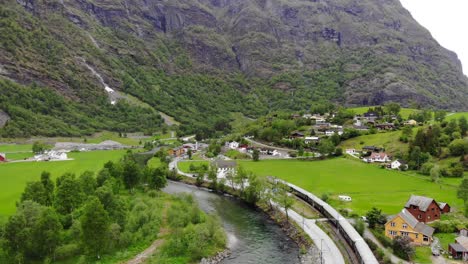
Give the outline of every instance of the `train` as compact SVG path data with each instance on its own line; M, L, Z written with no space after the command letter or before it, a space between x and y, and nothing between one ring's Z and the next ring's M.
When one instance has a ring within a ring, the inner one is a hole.
M324 216L330 220L331 224L335 226L344 238L355 254L359 264L377 264L379 263L375 256L363 238L348 221L337 211L330 205L311 193L301 188L290 183L278 180L289 187L292 193L312 206Z

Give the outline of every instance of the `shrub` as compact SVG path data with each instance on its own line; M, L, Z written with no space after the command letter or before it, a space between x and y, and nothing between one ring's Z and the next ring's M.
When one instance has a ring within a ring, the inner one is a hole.
M329 195L327 193L323 193L325 194L322 194L321 199L322 200L325 202L327 202L329 199Z
M367 244L368 244L369 248L373 251L377 250L378 248L377 244L375 243L371 240L367 238L364 239Z
M355 222L354 226L357 232L362 236L364 233L365 229L365 225L364 221L363 221L360 219L356 219Z
M383 246L388 248L392 247L392 240L385 236L383 230L372 230L372 231L374 235L379 241Z
M410 260L415 253L414 249L411 245L411 239L408 237L402 237L398 236L393 239L392 248L395 255L405 260Z
M81 253L81 249L79 245L77 244L67 244L57 248L55 251L55 257L57 260L61 260L69 258L77 255Z

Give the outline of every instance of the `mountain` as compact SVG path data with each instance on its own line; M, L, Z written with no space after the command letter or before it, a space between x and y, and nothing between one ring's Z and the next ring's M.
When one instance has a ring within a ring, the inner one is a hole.
M208 134L228 129L229 113L239 112L252 118L276 109L305 110L320 102L330 101L343 105L374 105L392 101L400 103L456 110L468 110L468 80L455 53L441 47L423 27L418 24L397 0L138 0L4 0L0 6L0 84L11 92L0 94L0 113L4 112L11 118L2 130L4 136L13 136L27 130L31 134L43 134L47 127L38 131L25 127L25 123L33 127L37 120L51 119L63 126L56 133L72 134L89 133L103 129L130 131L161 127L162 120L154 109L174 117L181 122L183 132L203 131ZM49 93L60 102L56 104L39 99ZM64 113L74 118L63 118L60 105L69 106ZM16 89L26 94L18 103ZM44 102L48 105L43 109L36 105ZM88 117L100 117L97 123Z

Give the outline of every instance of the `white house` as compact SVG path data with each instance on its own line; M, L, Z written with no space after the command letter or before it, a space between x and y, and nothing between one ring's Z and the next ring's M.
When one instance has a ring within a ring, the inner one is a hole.
M34 156L34 160L39 161L44 161L59 160L57 161L63 160L67 160L68 158L67 154L68 153L51 150L52 151L47 151L42 154L36 155Z
M232 149L236 149L239 148L240 143L235 141L231 142L230 142L226 144L228 148Z
M352 198L349 196L344 195L340 195L338 196L339 200L343 201L348 202L352 201Z
M367 162L373 163L374 162L384 163L389 162L391 161L390 157L385 153L381 152L382 153L373 152L369 158L363 159Z
M337 134L341 136L343 133L344 132L340 130L336 131L333 131L329 130L325 132L326 137L327 136L331 136L335 134Z
M281 155L280 151L279 153L276 149L272 151L271 154L272 156L276 156L280 157Z
M402 160L396 160L392 162L391 165L391 169L400 169L405 166L407 166L406 162Z
M305 144L310 144L310 143L319 141L319 137L312 136L310 137L305 137Z
M235 174L237 165L236 161L216 160L213 165L217 167L217 177L220 178L225 178L230 174Z

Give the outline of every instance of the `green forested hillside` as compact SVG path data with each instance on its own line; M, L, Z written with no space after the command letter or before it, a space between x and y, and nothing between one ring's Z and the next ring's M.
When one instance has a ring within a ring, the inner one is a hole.
M332 101L342 105L377 105L388 101L459 110L468 108L468 84L456 55L440 46L410 15L397 0L383 1L359 1L351 0L329 1L283 1L279 0L257 1L232 1L186 0L166 1L118 0L50 1L30 0L24 1L5 0L0 5L0 79L10 79L3 86L33 94L34 86L51 92L70 107L65 111L73 117L59 117L60 106L42 100L52 114L27 108L35 102L27 95L19 107L36 113L22 114L10 103L15 99L10 91L3 94L0 110L6 112L12 119L2 131L1 135L16 136L64 134L71 135L82 134L101 129L133 131L158 128L160 124L158 114L148 112L127 120L124 113L131 115L145 111L134 104L111 107L105 84L115 90L119 99L129 93L157 110L174 117L183 124L181 128L184 133L202 132L210 134L217 130L225 130L229 112L239 112L250 117L263 115L272 110L306 110L318 101ZM61 127L52 133L42 126L45 116L50 119L46 122ZM90 118L99 117L95 123L78 119L79 115Z

